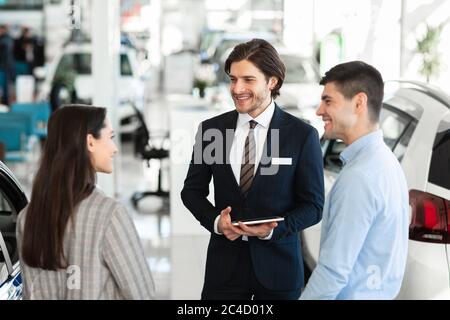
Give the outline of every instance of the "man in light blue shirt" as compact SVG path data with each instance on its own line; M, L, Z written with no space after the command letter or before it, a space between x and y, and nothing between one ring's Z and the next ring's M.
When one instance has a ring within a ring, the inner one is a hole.
M378 125L383 96L383 81L380 73L371 66L359 61L354 61L338 65L328 71L319 83L324 87L317 115L321 116L325 124L324 139L341 139L347 147L341 154L343 167L326 199L323 215L318 265L314 270L300 299L394 299L400 290L405 268L407 254L409 210L408 191L405 177L400 165L392 152L384 143L382 133Z

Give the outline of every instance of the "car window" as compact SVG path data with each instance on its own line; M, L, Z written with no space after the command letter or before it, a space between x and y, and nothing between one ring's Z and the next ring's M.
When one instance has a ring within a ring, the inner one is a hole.
M123 52L120 56L120 72L122 76L133 76L133 74L130 62L128 56L124 53Z
M394 111L395 109L386 105L385 105L380 114L380 127L382 130L385 143L393 150L398 142L399 142L400 138L411 121L412 119L403 113Z
M91 75L92 72L91 67L91 54L89 53L82 53L78 54L74 54L74 63L76 71L78 75Z
M448 189L450 189L450 116L449 119L442 121L436 134L432 152L428 181L441 187Z
M69 74L80 75L91 75L92 71L91 62L91 58L92 58L90 53L77 53L75 54L67 54L63 55L59 63L55 73L55 79L67 78ZM132 76L133 73L130 61L128 57L124 52L120 56L120 71L122 76Z
M75 70L73 64L73 56L71 55L63 55L57 67L53 78L52 81L54 83L73 85L76 74L75 75Z
M412 120L409 124L404 133L401 137L399 141L394 148L393 152L399 161L400 162L401 162L408 146L412 136L416 128L417 124L417 120Z
M324 169L337 173L341 170L343 164L340 158L340 153L344 150L346 146L342 140L331 140L326 148L326 152L324 158Z
M90 75L92 71L91 70L91 53L77 53L75 54L67 54L63 55L59 63L55 73L55 79L64 78L69 74L82 75Z

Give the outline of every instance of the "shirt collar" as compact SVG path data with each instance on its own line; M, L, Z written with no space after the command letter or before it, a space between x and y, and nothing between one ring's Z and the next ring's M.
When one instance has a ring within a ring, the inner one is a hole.
M271 100L271 102L267 108L259 115L255 118L253 118L247 113L243 114L239 113L237 127L240 127L248 124L249 121L252 120L256 121L257 123L267 129L269 125L273 116L275 108L275 105L273 100Z
M353 160L362 149L369 145L378 143L383 141L383 134L381 129L377 129L379 130L374 131L359 138L352 143L343 150L340 155L340 158L344 165Z

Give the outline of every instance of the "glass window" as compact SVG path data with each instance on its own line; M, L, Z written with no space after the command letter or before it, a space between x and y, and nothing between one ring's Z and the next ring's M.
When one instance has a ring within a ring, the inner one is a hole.
M67 55L63 55L57 67L53 81L54 82L61 82L63 78L64 80L69 74L73 76L74 70L73 55L69 55L65 54Z
M11 213L11 209L9 205L9 204L4 197L0 194L0 216L10 215Z
M92 71L91 70L91 54L89 53L82 53L78 54L74 54L74 64L76 72L79 75L91 75Z
M56 70L55 75L55 79L65 79L69 77L71 78L75 75L91 75L92 71L91 64L91 53L77 53L75 54L65 54L61 59ZM120 54L120 67L121 75L129 76L133 75L131 64L126 54Z
M25 1L21 0L3 0L1 1L0 2L0 9L4 9L23 10L42 10L43 8L43 0L29 0Z
M411 138L415 130L417 125L417 120L412 120L414 121L411 121L401 138L395 147L393 151L399 162L401 162L408 146Z
M382 109L380 115L380 127L382 130L385 143L393 150L397 144L408 125L412 119L408 115L393 111L393 108L386 106Z
M123 53L120 56L120 72L122 76L133 76L133 74L130 62L127 55Z
M343 164L340 158L340 153L344 150L346 146L342 140L331 140L328 145L326 153L324 159L324 169L326 169L330 171L338 173L341 169Z
M76 54L66 54L62 57L55 73L55 78L64 77L65 74L70 73L74 73L77 75L91 75L91 53L78 53Z
M436 135L433 147L428 181L441 187L448 189L450 189L450 121L442 121L438 132Z

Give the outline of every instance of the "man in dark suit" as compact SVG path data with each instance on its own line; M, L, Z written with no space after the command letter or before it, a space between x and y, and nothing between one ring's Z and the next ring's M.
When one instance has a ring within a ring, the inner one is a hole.
M299 232L304 229L319 222L321 218L324 198L322 155L317 132L314 128L280 109L274 102L285 77L285 67L276 50L267 41L256 39L235 47L226 61L225 70L231 79L230 90L236 110L205 121L199 126L192 159L181 195L184 204L211 234L207 257L205 280L201 299L297 299L304 282L303 265ZM283 216L285 221L263 223L255 225L232 225L231 221L272 216ZM207 200L210 180L213 176L215 205Z

